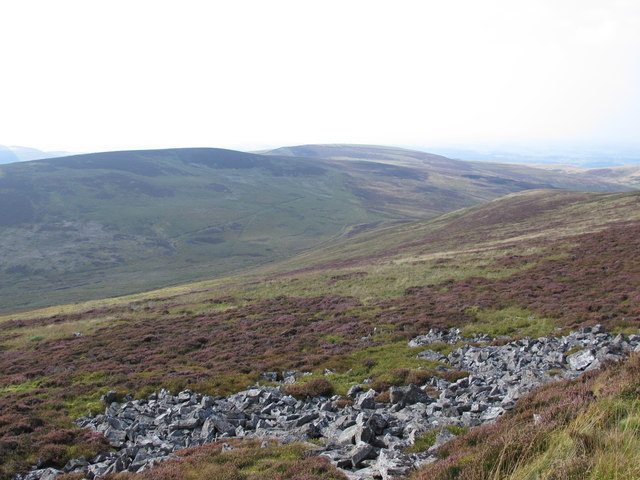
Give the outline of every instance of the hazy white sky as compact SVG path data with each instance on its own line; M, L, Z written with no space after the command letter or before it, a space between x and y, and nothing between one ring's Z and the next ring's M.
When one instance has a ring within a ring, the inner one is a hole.
M214 146L240 149L308 143L367 143L405 145L543 140L640 144L640 0L423 0L419 1L191 0L42 0L14 0L0 2L0 144L81 151L190 146Z

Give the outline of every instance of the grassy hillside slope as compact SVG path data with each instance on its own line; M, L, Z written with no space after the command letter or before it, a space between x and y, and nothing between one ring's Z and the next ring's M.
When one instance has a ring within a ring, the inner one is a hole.
M328 162L266 157L219 149L176 150L104 153L9 165L0 170L0 244L0 303L5 309L134 292L209 277L282 258L340 236L354 227L365 229L375 224L424 217L475 203L474 197L458 191L424 194L426 175L397 167L383 174L378 164L362 164L352 170ZM399 188L398 178L402 178L403 188Z
M338 393L344 394L349 386L372 376L377 390L426 374L437 375L428 362L414 358L417 351L406 346L408 339L433 327L460 327L467 332L485 332L492 335L539 336L587 324L602 323L615 332L637 333L640 326L640 260L640 193L599 194L545 191L518 194L431 220L366 233L325 248L246 275L209 281L128 297L53 308L0 318L0 456L5 477L26 468L47 452L46 465L61 465L69 458L100 449L100 440L76 430L70 420L91 410L100 411L100 395L113 388L140 397L162 387L176 391L185 388L214 395L234 392L257 380L261 372L293 369L306 370L330 380ZM548 473L555 457L560 461L568 438L578 443L593 416L612 408L622 426L637 419L638 388L635 362L599 377L550 387L525 401L495 426L458 438L465 451L447 450L424 478L534 478L535 468ZM520 462L505 458L504 439L512 438L517 448L531 446ZM557 423L534 424L531 413L550 416L571 410ZM589 443L588 457L597 458L613 448L611 443ZM618 422L602 426L615 436ZM623 410L615 410L619 398L625 401ZM526 426L507 437L514 425ZM622 379L607 386L606 377ZM323 376L327 367L336 373ZM198 464L207 464L204 453ZM477 465L485 465L478 475Z
M379 226L431 217L524 189L572 187L617 190L619 186L594 182L582 183L543 171L498 170L478 173L487 167L421 154L438 159L429 163L400 165L360 160L352 161L257 155L222 149L176 149L102 153L18 163L0 167L0 312L138 292L226 274L279 260Z

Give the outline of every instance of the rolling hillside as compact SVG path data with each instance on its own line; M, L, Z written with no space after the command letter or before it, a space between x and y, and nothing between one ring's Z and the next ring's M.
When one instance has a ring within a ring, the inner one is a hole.
M150 151L110 152L10 164L0 168L0 307L5 311L138 292L226 274L282 259L382 225L427 218L530 188L572 188L614 191L625 187L596 181L584 181L554 173L520 167L491 167L414 152L406 153L422 160L393 164L385 160L389 153L354 161L253 154L217 149L179 149Z
M359 183L378 172L376 165L369 174L363 167L359 179L352 179L344 169L330 164L293 159L280 159L215 149L92 154L10 165L3 168L0 183L0 200L3 206L0 216L2 279L0 302L4 307L30 304L36 298L51 295L49 303L62 299L70 300L131 292L216 275L284 257L344 234L351 226L409 219L416 215L427 215L425 202L412 202L417 195L411 189L422 184L422 177L406 179L409 186L406 195L370 198L365 203L358 191ZM442 203L471 203L471 199L459 198L456 191Z
M416 359L416 350L407 346L407 340L434 327L460 327L465 334L481 333L508 338L537 337L599 323L614 333L638 334L640 325L640 267L637 254L640 248L640 192L601 194L542 190L521 193L429 220L383 228L286 260L278 266L264 266L243 276L214 280L128 297L58 307L0 318L0 447L4 476L29 468L43 451L49 452L45 465L60 466L81 453L89 455L105 446L73 426L71 419L103 408L99 396L112 389L142 397L163 387L176 392L185 388L212 395L233 393L258 380L261 373L296 369L313 373L308 379L325 378L340 396L352 385L369 378L378 393L424 374L434 375L433 364ZM604 469L593 463L613 449L619 459L607 462L633 474L638 451L616 448L615 438L632 441L638 391L637 361L599 375L596 371L581 380L556 384L526 398L495 425L461 434L454 442L466 457L461 458L456 449L443 449L440 459L420 478L468 478L487 479L528 478L525 473L553 479L553 465L568 459L561 451L575 451L581 465L565 465L569 472ZM193 473L219 458L206 448L188 451L193 461L185 466ZM605 432L602 443L591 443L590 421L600 414L609 420L594 425ZM271 462L291 461L290 452L271 453ZM500 456L508 439L519 456ZM243 455L252 459L258 446L248 443ZM246 478L263 478L247 465ZM533 414L555 422L536 422Z

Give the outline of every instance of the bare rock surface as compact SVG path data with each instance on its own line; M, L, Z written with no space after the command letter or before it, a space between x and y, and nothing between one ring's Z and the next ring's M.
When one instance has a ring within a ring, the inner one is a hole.
M375 402L378 392L358 386L352 387L347 395L354 399L353 405L338 407L334 404L340 397L315 397L298 400L284 393L282 387L256 386L227 397L211 397L186 390L174 396L164 389L144 399L115 402L115 391L105 395L106 408L104 414L76 419L78 426L103 434L115 449L91 459L73 459L60 471L48 468L17 476L15 480L50 480L63 473L80 472L90 479L117 472L141 472L175 456L177 450L233 437L275 439L285 443L318 439L321 446L314 448L314 454L327 456L352 479L393 479L435 460L433 454L436 448L454 437L446 426L473 427L494 421L514 406L518 399L536 387L557 379L578 377L585 371L600 367L603 362L621 360L626 352L640 348L640 336L609 335L601 326L587 327L563 337L524 338L501 345L480 344L492 340L485 335L463 340L459 331L442 331L435 329L410 341L410 346L473 341L473 345L465 344L440 360L447 365L470 374L452 383L438 377L431 377L425 385L394 387L390 390L390 403ZM437 429L436 444L422 453L405 453L420 435ZM285 372L283 383L289 383L299 375L295 372ZM431 398L423 389L428 386L440 392L438 398Z

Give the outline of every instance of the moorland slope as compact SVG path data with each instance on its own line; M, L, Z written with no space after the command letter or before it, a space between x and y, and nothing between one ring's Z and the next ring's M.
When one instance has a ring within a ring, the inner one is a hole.
M142 398L163 387L176 392L185 388L211 395L233 393L258 380L263 372L294 370L313 372L306 380L325 378L337 394L344 395L349 387L370 378L378 394L427 374L438 375L431 362L416 358L417 349L407 346L407 340L434 327L459 327L465 335L482 333L509 338L558 334L577 327L599 323L614 333L638 333L640 322L640 262L640 192L605 194L565 192L544 190L517 194L430 220L377 230L285 261L279 268L266 267L245 276L209 281L135 296L59 307L0 318L0 426L2 469L5 478L36 463L60 467L69 459L104 449L104 441L75 428L71 419L103 409L99 397L112 388ZM612 465L633 479L635 451L616 447L615 441L631 443L638 426L637 358L627 364L577 380L552 385L527 397L494 425L457 437L455 447L445 448L422 478L539 478L580 478L551 476L553 466L567 460L562 451L577 452L582 464L565 465L567 473L590 468L614 451L621 460ZM190 461L181 473L171 470L166 478L185 478L220 462L220 445L188 452ZM270 467L304 461L299 453L270 449L267 456ZM230 466L229 478L262 478L258 462ZM324 464L308 478L340 478ZM255 443L239 447L246 458L261 458ZM594 428L607 433L601 443Z

